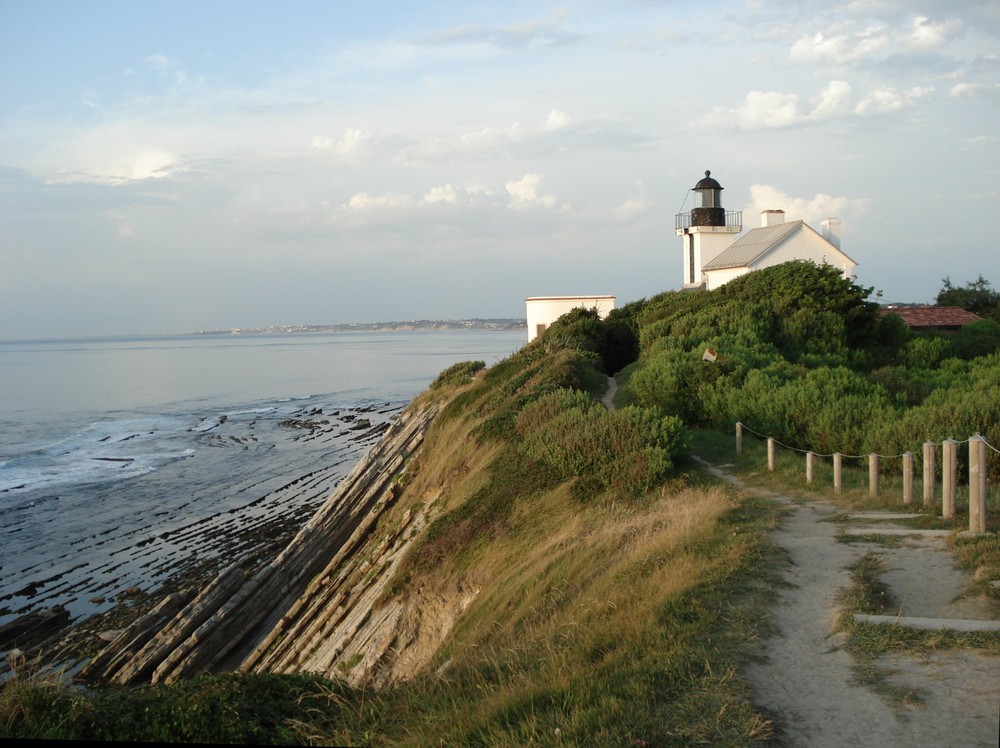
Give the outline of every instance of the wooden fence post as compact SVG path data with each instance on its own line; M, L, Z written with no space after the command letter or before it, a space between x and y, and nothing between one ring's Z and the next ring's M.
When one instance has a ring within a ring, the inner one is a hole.
M808 484L812 484L814 477L814 465L815 455L812 451L806 453L806 479Z
M913 470L914 456L912 452L905 452L902 457L903 483L903 504L909 507L912 503L913 497L912 493L913 485Z
M986 485L987 463L986 441L981 435L977 434L969 438L969 532L976 534L982 534L986 532Z
M934 502L935 486L935 443L926 440L923 445L923 503L925 507L932 506Z
M775 471L775 441L772 437L768 437L767 443L768 455L768 467L770 471Z
M872 452L869 456L869 494L871 498L877 498L878 494L879 471L878 454Z
M953 439L945 439L942 444L942 517L949 519L955 517L955 498L957 483L957 442Z
M834 486L835 494L840 494L842 490L842 455L839 453L834 453L833 458Z
M738 422L736 424L736 455L743 455L743 427L742 423Z

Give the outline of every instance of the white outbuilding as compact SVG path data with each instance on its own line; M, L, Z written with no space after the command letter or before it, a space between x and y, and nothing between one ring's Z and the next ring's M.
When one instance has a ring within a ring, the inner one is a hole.
M528 335L529 343L557 319L564 314L577 308L590 309L596 309L600 318L604 320L615 307L616 297L612 295L594 295L590 296L562 296L530 297L525 299Z

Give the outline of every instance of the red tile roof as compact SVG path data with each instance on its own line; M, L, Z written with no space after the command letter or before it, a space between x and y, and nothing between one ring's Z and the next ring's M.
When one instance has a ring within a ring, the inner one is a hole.
M956 329L972 322L978 321L982 318L959 307L937 307L933 306L913 307L899 306L901 307L884 307L880 310L882 314L894 313L899 315L909 327L914 329L931 328Z

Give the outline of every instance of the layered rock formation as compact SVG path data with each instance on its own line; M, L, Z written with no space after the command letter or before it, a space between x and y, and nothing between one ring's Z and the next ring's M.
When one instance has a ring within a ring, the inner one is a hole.
M236 560L201 592L176 593L119 634L85 669L84 676L116 684L167 683L200 674L236 668L260 672L317 672L331 676L349 673L352 680L388 681L398 677L399 653L421 636L421 613L408 614L399 602L374 607L407 546L426 521L426 512L404 512L390 532L374 535L380 519L397 499L399 476L420 445L440 406L426 403L409 407L346 477L331 496L281 553L264 565L250 555ZM447 629L471 593L449 591L442 606L433 606L432 640L435 627Z

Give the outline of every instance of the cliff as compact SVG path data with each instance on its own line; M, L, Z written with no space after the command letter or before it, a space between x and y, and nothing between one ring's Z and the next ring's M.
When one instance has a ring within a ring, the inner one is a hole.
M421 513L405 512L389 535L374 534L379 522L401 493L400 478L408 461L420 447L441 404L425 400L408 408L348 475L320 509L278 556L264 564L249 556L238 559L201 592L189 591L175 594L119 634L85 669L84 676L116 684L166 683L203 673L231 669L287 672L307 670L332 674L344 657L355 658L363 651L363 673L403 639L414 639L412 618L407 618L399 604L386 606L373 616L372 606L407 545L426 520Z

